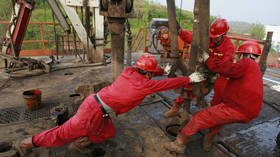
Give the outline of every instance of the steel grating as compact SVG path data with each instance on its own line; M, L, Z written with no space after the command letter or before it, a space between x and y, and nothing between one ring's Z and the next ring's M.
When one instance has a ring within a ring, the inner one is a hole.
M50 115L50 109L57 105L53 104L51 105L47 105L37 110L31 111L27 109L24 107L17 107L2 109L0 111L0 124L5 124L17 122L22 121L32 120L45 117L49 117Z

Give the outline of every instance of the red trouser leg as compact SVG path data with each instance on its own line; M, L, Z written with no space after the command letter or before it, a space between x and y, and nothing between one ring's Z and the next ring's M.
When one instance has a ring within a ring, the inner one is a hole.
M89 95L80 106L76 114L70 119L62 125L42 132L36 135L32 138L33 143L37 146L44 147L53 147L60 146L73 141L78 138L86 136L89 136L89 138L92 142L99 142L111 137L115 135L115 129L112 122L110 118L105 118L107 119L102 118L102 112L99 104L97 104L92 95ZM97 135L96 140L91 138L92 135ZM110 128L110 130L105 130L106 128Z
M53 147L60 146L73 141L74 140L80 137L86 136L87 134L87 129L83 126L79 125L79 123L77 119L78 118L74 116L62 125L57 127L52 128L48 130L42 132L32 137L33 142L36 146L45 147Z
M239 112L231 108L224 104L220 104L213 106L200 111L196 113L181 131L184 135L189 136L190 136L196 133L201 130L208 128L212 128L213 130L211 131L218 131L220 126L231 123L238 122L246 122L249 120L246 116Z

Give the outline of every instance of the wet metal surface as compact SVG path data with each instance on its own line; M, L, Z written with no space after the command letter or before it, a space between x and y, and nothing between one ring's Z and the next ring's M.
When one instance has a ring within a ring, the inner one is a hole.
M276 142L275 140L277 135L280 130L279 122L280 118L277 118L251 127L247 129L239 131L228 137L224 137L224 141L223 142L229 147L236 152L241 156L248 156L246 157L252 156L256 157L273 156L279 156L280 154L277 154L276 149Z
M4 140L15 140L30 136L49 128L53 127L55 123L47 118L50 114L50 110L54 105L58 105L59 103L68 104L70 110L75 111L78 107L78 105L73 106L73 100L77 97L69 95L75 93L77 85L103 82L105 80L110 80L112 74L108 71L112 68L108 66L107 67L75 69L66 70L74 75L64 75L66 71L59 71L49 74L36 77L12 80L6 83L7 87L1 90L0 95L1 102L0 107L0 138ZM177 117L167 119L163 117L163 113L169 109L171 101L179 96L172 91L162 92L167 98L155 96L150 96L139 106L125 114L119 116L113 120L117 129L117 133L116 137L101 144L94 144L88 147L90 149L83 154L67 150L67 146L55 148L37 148L33 150L29 156L51 157L87 157L102 156L103 151L105 157L121 157L125 156L142 157L166 157L173 156L163 149L162 145L170 139L175 139L166 133L166 126L179 122ZM202 151L202 143L204 132L200 132L193 136L187 146L184 156L193 157L216 157L243 156L247 157L256 156L280 156L279 150L275 149L275 138L280 130L278 125L279 117L279 110L271 105L274 103L279 104L279 92L274 92L268 87L264 90L265 96L265 102L259 117L251 122L246 124L231 124L223 127L215 143L215 147L209 152ZM43 93L43 97L42 101L44 108L32 112L25 109L21 94L23 90L34 88L34 87L42 89Z

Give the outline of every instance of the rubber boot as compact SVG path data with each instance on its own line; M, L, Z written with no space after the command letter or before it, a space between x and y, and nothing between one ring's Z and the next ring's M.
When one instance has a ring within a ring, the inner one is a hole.
M189 137L186 136L180 133L177 136L175 141L166 143L164 146L164 148L172 153L180 154L184 154L184 153L186 146L185 146L188 141Z
M22 157L26 154L27 150L29 150L35 147L33 144L32 139L32 137L31 137L24 139L20 141L16 141L13 146L16 150L20 156L21 157Z
M183 125L187 124L187 123L191 118L191 116L188 111L184 110L179 119L181 124L185 124Z
M207 152L209 152L212 148L213 144L213 140L216 134L208 133L208 134L204 136L203 143L203 150Z
M173 117L179 115L179 113L180 105L174 101L172 105L171 109L164 113L164 117L168 118Z

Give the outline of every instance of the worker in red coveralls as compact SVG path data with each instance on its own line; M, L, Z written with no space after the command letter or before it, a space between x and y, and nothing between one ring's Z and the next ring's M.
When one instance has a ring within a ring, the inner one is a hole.
M188 30L182 29L180 28L179 24L177 24L178 34L177 41L178 39L178 50L183 53L185 53L189 49L192 38L192 32ZM171 42L169 36L168 27L164 26L163 26L158 29L160 29L160 33L158 38L160 39L160 43L163 47L163 48L166 52L170 52ZM183 37L185 38L182 38Z
M258 116L261 110L263 95L263 84L262 75L259 66L255 61L261 54L261 49L258 43L251 41L247 41L238 47L239 60L235 63L231 61L223 60L218 59L212 56L209 57L207 53L204 53L203 58L209 69L222 75L229 78L226 83L224 91L222 94L219 104L210 107L202 110L196 113L178 134L176 140L173 142L166 143L165 148L170 151L180 153L184 153L186 143L187 143L190 136L203 129L210 128L210 132L204 137L204 150L208 152L211 148L214 136L218 133L220 127L226 124L239 122L243 122L247 123Z
M224 19L218 18L213 21L210 27L210 33L209 31L210 39L210 56L221 59L226 60L233 60L234 46L230 39L226 34L229 30L229 26L228 22ZM179 111L181 106L184 102L184 97L180 96L173 101L171 109L164 113L164 116L167 118L175 116L179 114ZM220 76L214 84L214 97L212 101L210 102L215 102L217 98L221 97L220 96L220 93L222 93L224 84L224 81L226 81L226 77ZM185 42L189 44L191 44L192 38L192 33L189 31L180 29L179 31L179 35L181 39ZM188 91L189 93L193 91ZM190 116L186 116L184 117L188 117Z
M87 145L91 142L96 143L102 142L115 136L116 131L109 114L113 113L117 115L125 113L137 106L141 103L146 96L156 92L177 88L186 84L203 81L204 79L203 75L197 72L192 73L189 77L179 77L160 80L153 80L151 79L155 72L158 72L157 62L154 56L147 54L143 54L137 60L134 67L129 67L125 69L115 81L111 85L101 89L98 93L89 95L83 102L75 115L62 125L50 129L37 134L32 137L23 140L15 145L16 149L23 154L23 150L35 147L57 147L76 140L76 142L73 142L76 148L81 148Z

